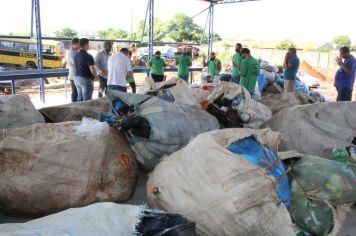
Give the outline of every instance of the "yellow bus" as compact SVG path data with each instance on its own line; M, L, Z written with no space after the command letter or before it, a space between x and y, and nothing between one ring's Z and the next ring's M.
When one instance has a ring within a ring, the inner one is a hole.
M1 38L0 39L0 64L10 64L15 65L26 66L30 68L37 68L37 47L36 40L32 39ZM64 46L62 42L56 41L42 40L43 50L43 68L57 68L61 67L63 58L65 55L65 50Z

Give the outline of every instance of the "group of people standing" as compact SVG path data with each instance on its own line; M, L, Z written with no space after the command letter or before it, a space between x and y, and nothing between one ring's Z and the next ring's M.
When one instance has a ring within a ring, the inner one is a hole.
M119 53L112 54L112 42L104 42L104 50L98 53L95 58L90 54L88 53L89 47L89 40L85 38L79 39L75 37L72 41L71 47L65 58L66 66L69 70L69 74L68 77L71 83L71 102L82 101L86 101L92 99L94 88L94 80L99 80L99 92L98 96L100 97L104 96L106 90L109 89L127 92L126 84L129 84L133 93L136 93L136 86L133 74L131 58L132 54L130 50L126 48L122 48Z

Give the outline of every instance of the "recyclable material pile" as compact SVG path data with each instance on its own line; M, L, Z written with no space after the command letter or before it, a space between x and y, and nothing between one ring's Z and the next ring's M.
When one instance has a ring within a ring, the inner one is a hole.
M0 212L9 216L37 218L24 223L0 224L0 235L70 235L79 236L90 235L193 236L198 235L217 236L336 236L356 201L356 102L325 102L320 94L311 92L306 95L302 92L265 96L256 101L243 87L231 82L220 81L218 77L206 83L189 87L183 80L176 78L156 84L148 79L140 90L141 94L132 94L109 90L107 98L36 110L28 97L19 95L0 96ZM279 88L277 69L262 61L258 87L265 94L269 87ZM137 201L136 194L143 194L144 200Z

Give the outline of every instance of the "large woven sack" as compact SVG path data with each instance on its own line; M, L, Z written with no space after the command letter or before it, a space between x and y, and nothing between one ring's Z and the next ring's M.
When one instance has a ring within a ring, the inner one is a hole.
M8 224L0 224L0 236L13 236L17 235L28 236L103 236L126 236L149 235L159 236L160 235L171 235L194 236L195 223L188 221L180 215L176 214L167 213L155 210L149 210L142 206L126 205L121 205L109 202L97 203L86 207L69 209L58 213L24 223Z
M76 102L58 106L46 107L39 110L49 123L56 123L68 121L80 121L84 117L95 118L98 112L106 112L110 109L107 101L104 97L99 99L97 99L81 102Z
M209 103L214 104L218 100L224 99L228 100L230 105L227 107L228 111L222 113L223 118L219 119L220 122L224 124L228 128L239 127L258 128L272 117L272 113L270 109L262 104L251 99L250 93L243 87L233 82L223 82L215 88L212 93L209 97ZM231 106L231 102L238 97L239 95L242 99L238 107ZM232 124L236 124L230 126L222 122L225 118L231 116L231 121L226 123Z
M266 173L266 169L260 168L252 164L241 156L229 151L227 147L237 140L252 136L262 144L267 144L276 153L280 135L268 129L263 130L241 129L225 129L213 131L199 135L184 148L164 159L149 176L148 185L148 203L153 207L179 213L196 222L198 235L218 236L249 236L254 235L277 236L290 236L295 235L293 231L290 216L284 204L278 204L280 201L276 195L275 188L277 181Z
M129 199L134 192L138 174L131 150L124 137L115 129L109 128L107 124L88 120L81 122L71 122L52 124L38 124L17 129L4 130L0 142L0 208L9 214L22 217L36 217L46 215L72 207L78 207L102 201L123 201Z
M30 99L28 95L5 95L0 97L0 131L3 129L16 128L38 123L44 123L45 121L43 117L35 108Z
M293 106L309 104L311 103L310 99L305 95L302 93L296 92L294 93L284 93L270 96L266 97L263 97L259 102L263 104L271 109L273 114L276 114L282 110L286 108L293 107Z
M173 97L174 103L184 104L193 106L198 104L192 92L192 91L188 84L183 80L177 77L175 77L163 82L155 83L154 83L153 79L149 78L148 77L140 87L140 94L146 94L150 95L150 94L168 91Z
M117 91L110 91L110 96L113 101L118 99L128 106L134 107L134 112L130 115L124 116L119 125L120 129L128 134L128 138L137 160L148 170L153 170L154 166L158 163L163 156L168 155L180 149L189 143L190 140L200 134L212 130L219 129L219 123L216 118L204 110L197 106L167 102L157 97L152 97L144 95L122 93Z
M334 147L348 147L356 136L356 117L355 113L356 109L356 102L334 102L332 103L319 103L301 106L297 106L282 110L269 121L265 125L273 130L282 133L283 139L280 148L282 151L293 150L310 155L328 158L331 152Z

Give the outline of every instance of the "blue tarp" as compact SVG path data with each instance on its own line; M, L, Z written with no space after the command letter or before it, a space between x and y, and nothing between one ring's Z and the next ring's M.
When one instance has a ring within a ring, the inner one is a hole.
M261 92L265 91L268 86L268 84L264 75L262 74L260 74L257 78L257 80L260 92L263 93Z
M286 170L283 164L276 156L270 148L266 145L264 145L265 150L269 157L269 159L266 155L261 144L257 142L257 141L254 137L250 136L234 142L229 145L228 150L235 154L241 156L252 164L259 167L264 168L271 166L267 170L267 174L274 177L275 179L279 179L277 187L275 189L277 195L281 202L283 202L286 207L290 207L291 192L289 184L288 176L284 174Z
M295 91L304 93L305 95L309 95L309 90L308 86L305 85L305 83L297 79L295 85ZM276 78L276 82L283 87L284 87L284 79L280 78Z

